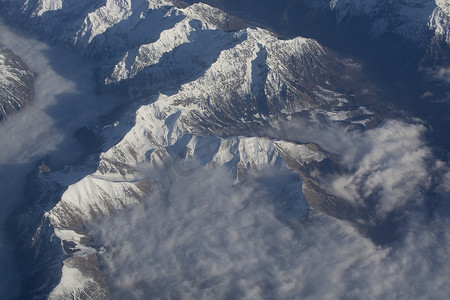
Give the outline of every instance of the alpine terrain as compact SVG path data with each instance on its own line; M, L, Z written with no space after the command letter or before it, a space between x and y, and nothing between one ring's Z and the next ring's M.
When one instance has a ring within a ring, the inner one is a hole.
M449 129L435 124L448 124L448 89L450 2L445 0L427 1L324 1L204 1L210 4L163 0L0 0L0 12L6 24L20 29L51 45L63 46L95 66L95 95L123 99L112 111L108 109L92 124L83 124L66 135L75 137L82 150L70 164L60 164L52 150L35 161L23 187L26 197L9 216L5 227L15 248L18 265L22 273L20 297L25 299L270 298L384 298L409 299L410 295L437 299L450 293L445 279L450 273L444 261L449 258L448 203L450 176L446 144L438 141ZM29 70L24 62L9 50L0 50L0 97L3 116L33 99L33 79L45 70ZM389 63L375 69L379 54L347 50L360 44L393 53L392 60L411 49L411 55L392 65L393 73L387 72ZM422 254L428 257L419 267L406 261ZM75 112L61 110L69 123L79 118ZM77 110L90 109L87 101L80 101ZM50 68L65 68L50 60ZM333 39L327 37L326 30L337 33ZM298 27L310 38L299 37ZM345 47L336 46L338 36ZM54 147L68 147L62 141ZM414 284L423 280L423 289Z
M9 49L4 48L0 48L0 121L5 119L8 113L19 110L25 105L33 99L33 83L35 74L29 70L22 60Z

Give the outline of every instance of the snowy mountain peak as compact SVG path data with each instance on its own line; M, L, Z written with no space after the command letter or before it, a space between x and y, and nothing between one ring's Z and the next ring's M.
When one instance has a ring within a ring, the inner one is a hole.
M437 7L433 11L429 19L429 23L428 24L429 28L435 32L435 37L439 40L443 40L450 45L450 2L443 0L436 0Z
M195 182L196 175L217 176L229 183L228 190L238 190L247 184L246 179L270 174L257 186L282 186L270 207L269 216L281 224L295 225L311 208L341 220L348 220L357 227L367 231L378 217L377 212L368 212L366 197L385 214L411 200L405 196L400 203L393 203L391 195L398 193L397 185L423 180L416 171L428 149L415 150L423 144L419 143L422 130L399 122L382 121L386 118L379 113L385 108L379 99L379 89L365 75L363 66L351 58L343 58L314 40L300 37L282 41L267 30L246 26L243 22L205 4L195 4L190 6L174 6L170 1L107 0L93 3L92 1L40 1L37 6L30 1L12 1L4 6L36 26L44 37L72 47L82 55L99 58L97 79L99 92L121 91L118 94L129 101L108 117L107 121L85 130L97 146L80 164L32 174L28 188L33 191L32 207L14 221L27 230L18 230L22 244L30 245L33 260L33 278L37 282L28 294L38 297L77 298L80 295L105 300L110 291L100 270L97 258L110 250L92 241L86 226L100 217L142 204L150 206L162 199L170 205L172 199L170 191L178 182L188 182L182 189L195 190L200 183L207 182L207 192L218 188L201 177L203 182ZM339 20L344 22L348 14L368 14L376 20L383 13L376 29L384 30L396 23L395 30L409 30L424 20L417 18L417 23L405 22L403 17L394 21L390 19L394 13L414 19L420 2L386 3L379 1L329 1L330 7L338 12ZM252 189L244 189L242 193L259 200ZM354 176L340 176L340 181L332 178L346 171ZM390 155L400 147L401 157ZM189 213L195 215L196 198ZM41 274L56 274L48 280ZM375 126L387 126L386 132ZM408 175L398 175L404 169ZM236 200L236 206L246 206ZM417 157L418 164L410 164ZM212 208L217 203L208 201ZM400 172L391 167L400 166Z
M38 8L32 13L37 16L41 16L46 12L59 10L61 9L63 4L63 0L39 0L38 3ZM29 2L28 0L23 7L25 11L28 8Z

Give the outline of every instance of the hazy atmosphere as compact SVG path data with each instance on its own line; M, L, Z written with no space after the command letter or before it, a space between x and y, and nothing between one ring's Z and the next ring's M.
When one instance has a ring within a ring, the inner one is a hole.
M450 249L448 189L450 185L448 168L432 156L432 152L423 139L425 128L420 124L411 124L390 120L378 127L361 135L348 133L343 127L331 125L314 126L290 122L290 128L278 124L284 134L291 133L288 139L312 139L323 147L329 147L338 153L346 153L343 159L351 172L345 176L329 176L326 180L330 191L357 206L364 207L371 205L375 211L371 226L381 227L376 235L392 236L379 244L378 237L365 236L350 224L315 212L307 213L305 200L291 193L300 186L301 180L294 174L278 168L269 168L249 175L244 182L236 183L230 172L221 167L188 167L189 172L173 177L166 175L167 170L154 169L150 166L142 166L141 176L156 180L157 184L151 196L141 206L113 214L89 226L96 242L102 246L102 265L109 277L114 297L140 299L146 296L161 298L181 297L206 299L216 296L220 298L301 298L316 299L355 298L440 299L449 294L450 290L446 283L450 275L450 266L446 263ZM381 228L387 217L395 216L389 227ZM431 193L436 204L427 203ZM374 204L363 199L376 199Z
M227 298L306 298L310 299L363 298L441 299L450 293L446 280L450 275L450 268L446 262L450 248L449 215L434 214L430 219L426 213L410 212L401 226L398 241L380 247L361 234L352 226L319 213L312 213L305 216L300 203L284 207L285 203L293 200L289 195L290 175L274 168L252 176L243 184L234 184L231 176L223 168L198 170L187 178L179 176L171 185L166 182L141 207L117 213L90 226L94 237L105 247L102 262L111 283L114 298L142 299L146 297L163 298L182 297L208 299L212 297ZM408 186L401 191L411 194ZM438 207L444 212L449 207Z
M76 140L74 136L76 130L83 126L96 124L99 116L106 114L120 102L113 95L98 97L95 92L94 67L93 63L82 58L70 51L59 47L50 46L31 37L22 32L14 30L0 22L0 41L3 46L11 49L20 56L37 75L37 80L35 84L35 97L33 103L25 108L18 114L11 115L6 122L0 125L0 170L1 182L0 186L1 202L0 216L2 225L1 230L1 246L0 257L2 264L8 271L2 273L1 287L2 293L8 295L13 291L17 294L20 284L20 276L14 265L13 250L9 245L4 228L5 222L15 208L19 205L23 205L25 200L23 193L27 175L38 166L40 160L50 157L52 166L59 167L68 164L72 164L85 155L85 150Z
M450 299L450 115L450 0L361 1L355 0L234 1L110 0L104 1L0 0L0 211L0 299L442 299ZM34 82L22 80L21 75L35 73ZM32 100L19 98L34 88Z

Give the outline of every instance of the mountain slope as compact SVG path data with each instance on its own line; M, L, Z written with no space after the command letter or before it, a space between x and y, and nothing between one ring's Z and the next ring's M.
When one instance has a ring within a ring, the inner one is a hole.
M0 121L6 118L7 115L14 111L17 111L21 109L32 100L34 91L33 89L33 85L35 74L31 72L22 60L9 49L0 49Z
M346 50L345 44L351 43L348 48L350 49L357 43L361 44L371 40L372 46L400 51L407 57L410 63L418 63L421 59L421 64L426 66L433 65L437 66L449 64L448 50L450 45L448 37L449 31L449 3L445 0L433 0L419 1L415 0L399 1L375 0L368 1L352 0L324 0L306 1L300 0L271 2L273 1L255 1L251 0L239 1L204 0L203 2L218 7L242 17L250 19L258 23L265 24L285 35L300 34L316 38L328 45L339 47ZM200 1L186 1L191 3ZM412 53L408 54L407 49Z
M336 130L336 140L342 131L356 137L380 125L387 109L378 100L378 89L365 75L362 66L353 60L341 57L313 40L300 37L288 40L277 39L270 31L245 26L242 22L204 4L174 6L170 1L42 1L35 5L28 1L2 1L5 16L16 16L26 24L32 24L45 38L69 45L83 55L101 60L98 76L99 90L117 91L131 100L118 115L111 115L109 121L87 131L102 146L81 165L53 171L47 167L39 168L32 174L27 188L33 205L12 218L21 245L29 245L21 250L31 269L26 294L31 297L58 299L84 297L108 299L110 292L100 261L105 249L90 238L88 224L101 216L142 204L162 186L162 190L181 177L190 177L199 168L226 168L237 185L244 184L253 172L262 172L267 169L289 173L291 179L283 186L286 196L277 204L285 214L291 213L296 220L305 216L311 208L350 222L362 231L368 232L378 216L363 205L359 206L332 192L324 176L346 172L345 155L332 145L323 142L320 124ZM367 174L361 171L352 181L363 180ZM379 204L375 194L373 205Z

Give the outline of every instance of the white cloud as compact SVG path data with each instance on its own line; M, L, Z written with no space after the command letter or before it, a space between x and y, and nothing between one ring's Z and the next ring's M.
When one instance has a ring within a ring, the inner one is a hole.
M422 138L425 128L421 125L409 124L397 121L387 121L381 126L375 129L360 133L355 137L349 147L350 151L343 155L344 163L352 168L352 172L347 176L340 176L332 180L332 192L354 203L365 205L368 199L377 201L376 207L378 216L383 216L396 209L415 202L423 202L423 192L431 188L432 172L435 165L428 160L432 156L431 149L425 145Z
M427 146L424 137L426 129L421 123L408 123L396 120L386 120L375 128L364 130L352 130L340 123L333 122L327 118L320 119L300 120L275 123L273 131L270 135L303 143L312 142L317 144L327 151L339 158L342 166L348 171L344 174L321 174L322 187L326 189L329 193L340 197L359 207L369 207L380 221L390 213L396 210L423 203L428 192L436 181L442 180L442 174L449 169L447 165L434 157L431 148Z
M94 67L91 62L82 59L67 50L50 46L11 30L0 22L0 40L3 46L11 49L23 59L30 69L38 74L35 85L35 97L32 103L19 112L8 116L7 120L0 124L0 195L2 195L0 203L0 263L2 267L0 282L0 297L7 298L14 298L20 289L20 275L14 265L13 249L10 245L4 229L4 224L16 206L24 202L23 190L27 175L37 165L38 161L49 155L53 166L59 166L72 163L82 155L84 150L74 138L74 132L82 126L95 124L99 115L106 114L117 104L119 99L109 96L100 96L95 93Z
M431 221L422 220L420 215L410 217L403 226L404 237L387 247L377 246L347 223L313 212L307 218L302 218L303 212L300 208L297 214L288 214L289 209L283 210L283 203L289 203L296 200L286 195L286 186L296 182L291 175L275 170L251 176L248 181L238 183L222 168L201 170L186 178L179 178L169 186L163 184L151 198L142 206L115 214L91 226L95 241L106 246L101 256L104 269L110 280L114 299L171 298L219 299L228 298L271 298L333 299L348 298L439 299L450 293L446 280L450 275L450 267L447 263L450 241L449 220L443 217L436 217ZM281 178L276 184L268 185L275 178Z
M24 60L31 70L37 73L35 85L35 96L33 102L18 113L10 115L7 120L0 128L0 139L2 143L0 150L0 162L17 163L26 163L31 160L35 161L52 152L56 164L70 164L81 149L73 137L74 131L83 126L96 124L99 116L105 115L123 100L111 95L100 95L96 92L95 69L93 62L81 58L76 54L64 48L55 46L50 47L41 42L11 30L0 22L0 39L4 46L11 49Z
M441 81L446 83L450 83L450 68L448 67L440 67L438 68L426 70L426 71L434 80Z
M429 222L417 211L401 225L402 238L389 246L377 246L347 223L315 213L303 220L305 206L301 199L289 197L288 191L299 186L292 174L274 170L250 177L248 181L237 184L223 168L201 170L171 183L164 181L143 206L118 213L91 227L98 242L107 246L102 259L116 298L170 297L203 298L293 298L327 299L348 298L443 299L450 292L445 280L450 277L450 269L448 265L450 237L448 215L434 216ZM393 210L424 201L424 191L432 187L434 173L445 174L439 179L438 192L449 193L450 177L445 164L435 161L422 138L425 128L419 124L410 124L389 120L377 128L366 132L348 131L345 127L323 120L286 124L281 137L300 142L313 142L340 156L349 173L345 176L323 177L330 191L357 205L367 205L367 199L373 200L380 219ZM36 161L52 151L63 165L76 158L75 143L71 136L76 128L94 121L99 113L105 113L104 105L114 106L107 98L95 96L91 78L92 66L42 44L18 37L1 27L0 38L27 61L34 71L39 71L36 102L8 120L0 129L0 161L11 165L1 167L2 183L0 194L14 194L15 189L23 185L25 175ZM9 203L2 203L2 208L10 208L19 197L12 196ZM63 65L65 70L52 70L53 65ZM2 223L9 209L2 209ZM2 263L12 257L1 255ZM2 281L6 289L11 281Z

